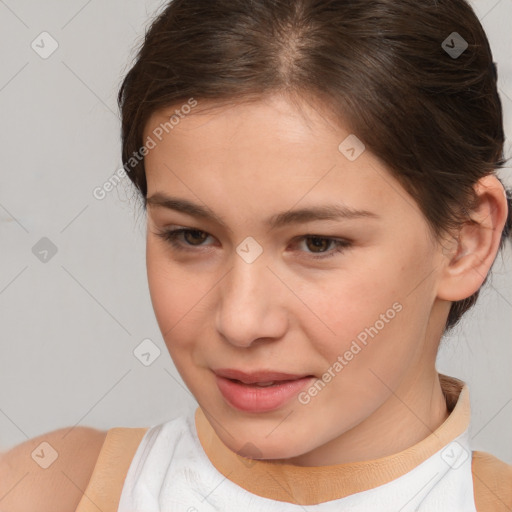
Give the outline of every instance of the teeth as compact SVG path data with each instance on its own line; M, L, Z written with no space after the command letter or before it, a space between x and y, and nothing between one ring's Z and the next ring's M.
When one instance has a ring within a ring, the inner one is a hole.
M256 383L256 385L263 387L265 387L273 385L275 382L276 381L272 381L270 382L260 383Z

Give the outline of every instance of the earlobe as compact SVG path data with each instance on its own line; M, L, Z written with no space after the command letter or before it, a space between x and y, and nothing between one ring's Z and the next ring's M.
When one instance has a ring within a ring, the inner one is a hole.
M454 301L462 300L474 294L482 285L494 261L499 248L502 232L506 221L508 208L506 196L501 182L492 174L479 180L475 187L475 191L478 197L478 205L475 210L470 213L468 221L461 227L456 241L450 251L443 250L444 260L444 268L438 288L438 297L443 300Z

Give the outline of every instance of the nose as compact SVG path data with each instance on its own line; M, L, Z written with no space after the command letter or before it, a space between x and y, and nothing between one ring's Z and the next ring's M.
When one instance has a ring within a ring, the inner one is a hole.
M221 282L219 286L220 297L218 302L216 314L216 328L225 340L234 346L249 347L259 340L280 339L284 334L288 326L288 315L284 304L286 289L276 276L267 266L267 261L262 257L249 264L234 253L233 262L233 267Z

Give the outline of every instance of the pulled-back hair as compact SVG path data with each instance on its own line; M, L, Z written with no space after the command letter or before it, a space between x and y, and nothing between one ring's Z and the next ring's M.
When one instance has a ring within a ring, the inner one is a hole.
M145 202L147 187L143 158L135 158L144 147L143 132L149 117L157 110L189 102L205 100L235 104L277 93L318 99L337 120L359 138L372 153L378 157L418 204L433 234L438 238L459 228L477 204L474 186L478 180L505 165L502 109L497 87L497 72L486 35L472 8L463 0L225 0L172 0L156 18L147 31L133 66L126 75L119 91L118 100L122 116L122 156L123 166ZM466 299L452 303L445 328L449 330L478 299L478 291ZM499 249L512 232L512 195L507 191L509 210ZM449 51L462 45L468 46L460 55Z

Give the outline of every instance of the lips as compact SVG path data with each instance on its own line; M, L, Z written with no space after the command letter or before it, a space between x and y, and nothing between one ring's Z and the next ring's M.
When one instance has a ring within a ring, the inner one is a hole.
M292 381L304 378L305 377L314 377L310 374L293 374L281 372L260 370L260 371L245 372L235 369L221 368L213 371L218 376L241 382L245 384L257 384L270 385L271 383L278 382Z
M242 376L239 370L236 375L257 382L249 383L244 383L236 379L215 374L216 385L226 404L240 412L255 414L271 412L284 407L307 386L312 384L316 377L309 376L301 377L297 375L287 374L280 372L255 372L250 374L243 372ZM262 380L272 377L286 378L291 380L275 380L273 384L262 385ZM230 369L229 375L235 375ZM221 373L229 373L225 371Z

